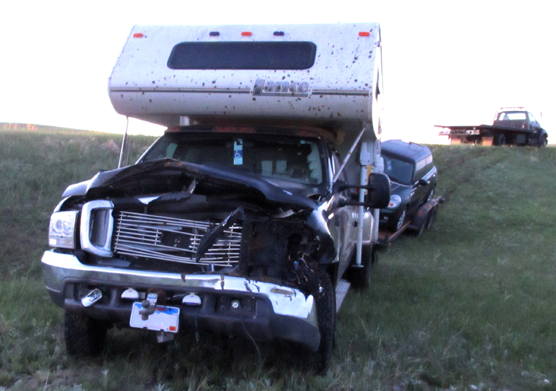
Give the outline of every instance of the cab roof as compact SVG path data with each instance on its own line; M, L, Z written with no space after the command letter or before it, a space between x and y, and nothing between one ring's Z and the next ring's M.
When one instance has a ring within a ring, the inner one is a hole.
M417 162L430 155L433 155L429 148L423 145L411 142L405 142L401 140L388 140L381 143L382 154L393 157L396 157L402 160L411 161Z

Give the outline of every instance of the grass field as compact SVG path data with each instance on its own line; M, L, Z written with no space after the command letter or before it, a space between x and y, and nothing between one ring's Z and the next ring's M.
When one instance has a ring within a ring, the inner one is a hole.
M393 246L382 252L373 274L373 285L367 293L350 292L338 320L335 354L328 372L319 377L299 370L299 360L289 347L207 335L182 335L172 343L159 345L152 334L128 330L110 330L106 350L95 359L74 359L65 354L61 326L62 311L52 304L41 280L40 259L47 242L47 228L50 215L66 185L88 179L99 170L117 167L120 136L39 127L33 130L0 130L0 265L0 390L377 390L556 390L556 309L553 302L556 295L556 236L554 198L556 194L556 149L460 146L433 146L434 155L439 172L438 194L445 197L434 226L421 237L403 235ZM131 162L153 139L134 136Z

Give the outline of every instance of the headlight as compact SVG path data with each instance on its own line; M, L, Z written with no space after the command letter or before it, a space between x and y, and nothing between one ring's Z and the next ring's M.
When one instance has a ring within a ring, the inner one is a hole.
M57 212L52 214L49 229L49 245L52 247L75 249L75 230L78 211L66 211L64 212Z
M391 195L390 200L388 207L389 208L395 208L399 206L401 202L401 198L399 195L393 194L395 195Z

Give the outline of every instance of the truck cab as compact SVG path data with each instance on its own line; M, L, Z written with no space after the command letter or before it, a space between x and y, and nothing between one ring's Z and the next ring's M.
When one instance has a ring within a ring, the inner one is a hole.
M521 129L534 130L542 129L540 125L533 115L529 111L513 109L515 110L506 109L505 110L497 112L496 117L493 123L494 126L503 126Z

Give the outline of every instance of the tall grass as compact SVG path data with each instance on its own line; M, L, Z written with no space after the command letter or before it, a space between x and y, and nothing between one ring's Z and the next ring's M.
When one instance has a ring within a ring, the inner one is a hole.
M556 311L553 301L556 296L556 252L553 199L556 192L556 149L454 146L433 146L439 173L438 194L445 197L434 226L420 237L404 235L381 255L374 271L370 291L349 293L338 319L335 356L327 373L319 377L303 371L295 347L282 344L255 344L251 341L207 335L181 335L173 342L159 346L149 332L130 330L110 330L107 347L98 359L73 359L66 356L61 335L61 311L51 303L40 277L40 255L45 248L49 215L66 185L87 179L99 170L116 167L118 155L112 144L119 145L119 136L62 131L0 132L0 163L3 173L0 180L0 260L4 272L0 280L0 390L291 390L540 390L555 389ZM135 156L151 139L135 139Z

